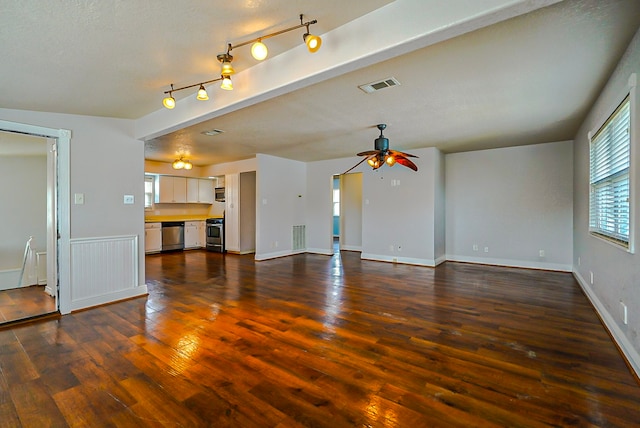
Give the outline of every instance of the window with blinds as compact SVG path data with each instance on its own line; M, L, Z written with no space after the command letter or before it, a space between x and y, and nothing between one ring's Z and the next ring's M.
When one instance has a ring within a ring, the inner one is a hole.
M590 198L589 229L590 233L597 235L625 248L629 249L630 215L630 101L628 97L624 100L591 139L590 154Z

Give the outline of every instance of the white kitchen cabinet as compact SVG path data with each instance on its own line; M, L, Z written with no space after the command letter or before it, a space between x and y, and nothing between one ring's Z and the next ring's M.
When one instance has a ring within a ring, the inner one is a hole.
M162 249L162 234L161 223L145 223L145 254L160 252Z
M187 203L187 181L186 177L164 176L162 175L158 177L158 186L156 194L156 203Z
M205 221L186 221L184 231L184 245L185 249L204 248L206 245L206 228Z
M198 194L198 198L200 203L213 204L214 200L214 189L213 180L207 179L198 179L199 181Z
M186 178L186 191L187 189L186 202L189 203L199 203L199 178Z
M195 203L212 204L214 201L214 192L213 181L209 179L199 178L187 178L186 184L187 188L187 203Z

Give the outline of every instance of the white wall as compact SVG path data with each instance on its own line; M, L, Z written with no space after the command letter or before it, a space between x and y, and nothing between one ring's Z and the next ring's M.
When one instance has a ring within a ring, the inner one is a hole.
M445 162L445 156L442 152L437 151L434 162L434 227L434 257L436 265L446 260L446 185Z
M257 200L256 215L256 229L257 233L256 246L256 259L259 260L291 254L293 249L292 234L293 225L305 225L306 174L306 163L261 154L258 154L257 158L258 164L256 180L257 180L256 196Z
M35 251L46 251L46 230L47 208L46 201L47 179L47 156L0 156L0 224L0 271L10 269L21 269L26 242L30 236L34 237ZM43 138L43 145L47 142Z
M0 119L56 129L67 129L71 131L71 139L69 160L70 192L72 196L76 193L84 193L84 204L65 207L70 210L70 236L62 239L78 240L119 236L132 236L138 238L137 259L132 262L132 269L137 267L137 284L126 290L92 290L96 293L92 301L71 302L71 306L63 310L75 310L87 305L105 303L114 299L130 297L146 293L144 273L144 250L143 246L144 226L144 143L133 138L133 121L128 120L8 109L0 109ZM70 295L83 295L85 285L76 283L72 271L71 284L61 284L61 288L66 288ZM135 204L125 205L122 200L125 194L134 196ZM83 266L87 272L104 261L96 258L96 266L89 265ZM68 289L77 286L76 290Z
M446 243L447 259L451 260L567 271L571 271L572 249L572 145L571 141L452 154L446 155ZM544 250L546 256L540 257L539 250ZM477 252L473 248L474 244L478 246Z
M637 101L638 87L634 89L636 100L635 111L632 109L632 149L631 153L632 179L632 224L635 224L635 254L628 253L588 234L589 174L589 142L587 133L602 123L629 90L629 78L633 72L640 78L640 31L638 31L608 82L575 137L574 160L575 169L574 178L574 274L596 307L621 348L636 371L640 376L640 257L638 253L640 244L640 108ZM623 323L621 301L628 306L628 326ZM593 273L593 284L591 284L590 273Z

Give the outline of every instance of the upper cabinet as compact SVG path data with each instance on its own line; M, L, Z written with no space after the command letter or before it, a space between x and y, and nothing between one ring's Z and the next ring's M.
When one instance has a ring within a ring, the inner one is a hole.
M186 177L164 176L158 176L158 185L156 193L156 203L186 203Z
M193 203L212 204L214 200L214 190L213 181L209 179L159 175L156 182L155 203Z
M214 200L214 190L213 181L209 179L195 178L187 178L187 203L195 203L212 204Z

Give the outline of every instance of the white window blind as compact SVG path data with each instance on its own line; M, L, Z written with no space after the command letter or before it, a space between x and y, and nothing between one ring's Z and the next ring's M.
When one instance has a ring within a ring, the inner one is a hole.
M598 235L629 249L630 211L630 103L628 96L618 107L591 139L590 156L590 196L589 229L591 233Z

